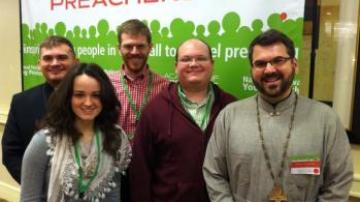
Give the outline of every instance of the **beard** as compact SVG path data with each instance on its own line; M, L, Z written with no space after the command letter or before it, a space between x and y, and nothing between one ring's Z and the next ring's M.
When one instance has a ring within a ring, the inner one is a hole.
M130 72L137 73L142 71L146 65L147 63L147 56L145 55L133 55L129 56L125 56L123 57L123 61L125 65Z
M265 96L272 98L276 98L281 97L291 88L293 80L295 76L295 70L293 67L290 75L286 78L285 79L284 75L278 72L274 72L270 74L264 74L260 79L260 81L256 80L252 77L253 82L258 91ZM266 85L264 82L269 79L277 79L281 82L280 83L279 85Z

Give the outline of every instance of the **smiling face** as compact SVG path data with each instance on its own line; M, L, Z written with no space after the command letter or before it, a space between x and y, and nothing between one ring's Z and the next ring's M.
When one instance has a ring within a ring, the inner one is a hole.
M101 88L99 82L95 79L85 74L81 74L75 78L73 86L73 92L71 100L72 111L73 111L76 117L76 121L78 122L93 123L96 117L101 113L102 109L102 104L100 98Z
M178 59L176 63L176 67L175 71L178 77L180 84L185 88L193 88L200 87L202 88L207 87L212 75L213 69L213 61L209 53L209 49L207 45L200 41L195 39L191 39L180 46L178 50Z
M38 62L38 65L40 70L44 76L46 80L50 85L55 86L59 84L69 70L77 61L77 60L71 50L70 47L64 44L59 44L61 45L50 47L52 48L44 48L46 47L41 48L40 53L40 58Z
M126 34L128 33L124 33L122 34L121 35L121 43L119 46L119 50L126 68L129 72L136 75L137 74L141 72L145 67L147 62L148 56L151 50L151 45L147 40L146 36L140 34L136 35Z
M290 94L292 82L294 78L295 74L297 70L297 62L295 58L286 59L289 57L286 47L281 43L277 43L267 46L255 45L253 50L252 71L251 71L254 84L260 92L262 96L270 101L276 102L282 100ZM262 64L266 63L266 65L261 67L257 67L257 63ZM280 62L279 58L283 58L284 60Z

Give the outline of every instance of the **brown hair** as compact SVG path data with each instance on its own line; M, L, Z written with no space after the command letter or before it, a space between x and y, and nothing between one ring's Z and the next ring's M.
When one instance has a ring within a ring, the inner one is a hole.
M121 131L116 125L118 121L118 116L120 104L115 93L115 90L108 77L101 67L96 64L88 63L78 63L69 71L52 95L50 97L48 103L48 110L42 123L42 127L46 127L50 129L53 136L67 136L71 138L73 142L78 141L82 134L75 126L75 121L76 117L73 111L72 112L71 102L73 91L74 80L79 76L84 74L97 80L100 85L100 100L103 107L101 112L95 119L95 128L98 128L102 133L104 138L103 149L115 157L117 149L118 149L121 143L121 139L119 135Z
M63 44L68 46L70 49L70 50L74 57L76 56L73 45L72 44L67 38L60 36L55 35L47 37L39 46L40 54L41 56L41 49L44 48L50 48L61 45Z
M277 43L281 43L286 47L287 53L291 59L295 57L295 50L293 41L286 35L283 33L275 29L270 29L259 35L253 40L249 46L249 53L248 58L250 62L250 64L252 64L253 56L253 50L255 45L264 46L269 46Z
M142 35L146 37L148 43L151 44L151 33L149 29L145 23L137 19L131 19L124 22L119 26L117 28L117 34L119 46L121 43L121 35L124 33L131 35Z

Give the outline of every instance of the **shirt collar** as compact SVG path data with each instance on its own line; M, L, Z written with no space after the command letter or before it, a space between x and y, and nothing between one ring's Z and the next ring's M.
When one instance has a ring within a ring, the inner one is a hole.
M121 68L123 76L127 79L131 81L141 80L145 80L143 79L147 78L149 70L148 65L145 66L139 75L138 74L135 78L131 76L130 77L129 71L125 68L125 64L123 64Z
M263 99L260 95L258 95L259 103L260 107L270 114L272 116L277 116L281 114L284 111L292 107L293 107L296 97L296 92L295 92L292 90L289 96L275 105L272 104Z
M200 107L204 105L208 102L209 99L213 99L211 98L214 97L214 92L212 84L210 83L208 86L208 91L207 96L203 99L201 103L195 103L189 100L186 96L183 90L183 89L179 83L177 86L177 92L180 99L184 106L185 105L187 107L196 106Z

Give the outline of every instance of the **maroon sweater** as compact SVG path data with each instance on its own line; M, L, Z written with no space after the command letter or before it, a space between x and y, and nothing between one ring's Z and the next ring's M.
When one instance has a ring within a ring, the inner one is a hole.
M214 122L219 112L230 102L235 101L235 97L222 91L218 86L214 85L215 100L211 112L209 123L204 133L184 109L177 94L177 88L175 83L172 83L149 103L143 112L141 119L137 127L134 141L133 154L133 158L129 169L131 197L132 202L208 202L209 200L202 172L202 166L208 141L212 132Z

